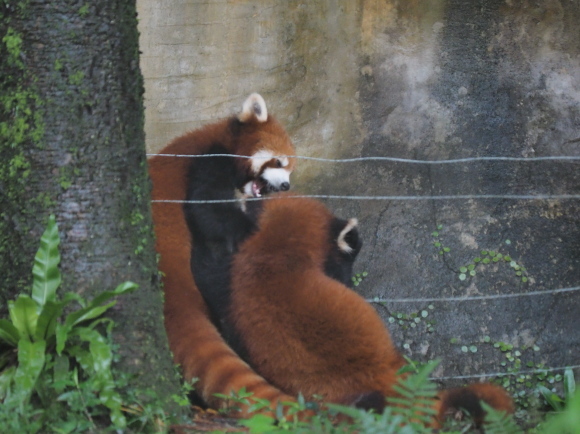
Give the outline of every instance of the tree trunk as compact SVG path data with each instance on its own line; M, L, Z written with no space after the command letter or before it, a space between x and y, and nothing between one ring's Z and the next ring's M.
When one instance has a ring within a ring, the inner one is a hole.
M60 291L72 291L89 298L126 280L137 282L141 288L132 294L121 297L110 315L116 324L114 335L120 357L118 368L135 376L135 387L154 389L164 403L172 400L162 398L176 392L177 386L162 321L162 302L157 273L150 213L150 184L147 176L143 129L142 78L139 68L138 38L135 1L103 0L99 2L32 0L27 2L0 2L1 57L0 154L0 267L3 274L3 304L30 283L32 260L49 214L56 214L61 240L63 284Z

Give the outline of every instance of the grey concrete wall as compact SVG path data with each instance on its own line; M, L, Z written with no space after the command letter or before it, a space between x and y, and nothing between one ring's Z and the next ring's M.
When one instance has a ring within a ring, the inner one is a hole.
M473 0L363 0L277 1L273 0L165 1L139 0L142 66L146 82L146 131L149 150L155 151L178 134L236 111L247 94L258 90L291 134L301 155L334 158L361 156L391 156L418 159L443 159L478 156L519 156L580 155L580 5L577 1ZM356 268L369 274L358 288L366 296L383 298L464 296L530 292L580 285L580 200L537 200L531 201L470 199L442 201L367 201L327 200L328 205L343 217L358 216L365 244ZM467 302L423 302L377 305L405 354L417 359L445 357L437 374L460 375L520 369L517 360L554 366L580 364L580 294L574 293ZM302 161L294 179L295 190L308 193L362 195L508 194L580 194L579 162L482 162L448 165L422 165L380 162L341 164ZM506 261L477 265L476 276L459 281L460 267L469 265L484 249L507 255L526 269L526 283ZM510 357L491 344L500 341L515 346ZM441 256L433 241L451 249ZM438 237L431 234L441 224ZM419 321L408 316L419 312ZM481 342L488 335L491 343Z

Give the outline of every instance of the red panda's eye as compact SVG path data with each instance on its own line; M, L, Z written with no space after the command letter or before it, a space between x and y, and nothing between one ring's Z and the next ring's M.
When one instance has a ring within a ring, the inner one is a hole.
M276 167L280 168L282 167L282 163L281 160L276 160Z

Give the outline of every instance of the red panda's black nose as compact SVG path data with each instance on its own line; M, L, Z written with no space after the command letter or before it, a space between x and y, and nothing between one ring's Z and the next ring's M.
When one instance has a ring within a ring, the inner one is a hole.
M280 186L280 190L285 191L289 190L290 186L291 185L287 182L282 182Z

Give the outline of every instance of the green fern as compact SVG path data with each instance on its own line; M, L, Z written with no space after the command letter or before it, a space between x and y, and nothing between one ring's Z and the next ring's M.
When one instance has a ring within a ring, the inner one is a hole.
M430 425L437 412L433 407L437 392L436 385L429 380L429 376L439 363L437 360L428 363L421 367L416 374L410 375L403 379L399 379L397 384L392 388L400 395L397 397L391 397L387 398L387 403L392 406L393 411L393 415L400 415L418 432L425 432L424 427Z
M516 423L512 415L505 412L496 410L484 402L482 400L481 405L486 412L485 421L485 434L520 434L524 432Z
M400 396L387 399L387 406L382 414L377 414L356 408L333 404L325 404L326 410L322 410L307 423L299 422L288 417L288 410L292 413L308 408L308 404L300 400L296 403L285 403L285 411L279 412L278 421L271 417L255 414L244 420L239 424L249 429L250 433L277 432L309 433L342 434L352 433L377 434L423 434L432 433L430 427L436 414L433 406L437 391L435 384L430 381L429 376L440 361L433 361L415 369L417 373L412 373L404 378L400 378L394 389ZM240 403L247 405L253 401L250 393L243 390L231 396L219 395L222 399L228 399L233 403ZM342 423L337 426L335 422L337 413L350 417L350 423ZM262 402L255 410L259 411L266 403Z

